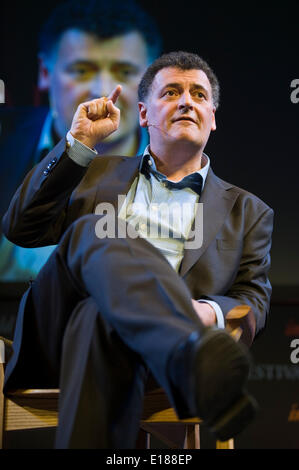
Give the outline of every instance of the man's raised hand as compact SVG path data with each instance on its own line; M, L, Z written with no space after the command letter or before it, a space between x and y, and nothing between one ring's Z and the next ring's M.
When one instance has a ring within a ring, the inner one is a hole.
M73 119L70 131L74 138L75 138L88 147L93 148L100 142L118 129L120 118L120 110L115 105L116 102L122 90L121 85L117 85L117 87L112 91L108 97L104 97L83 103L79 105Z

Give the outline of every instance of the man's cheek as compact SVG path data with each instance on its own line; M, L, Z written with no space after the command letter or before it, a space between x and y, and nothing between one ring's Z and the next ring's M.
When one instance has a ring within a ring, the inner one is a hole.
M77 86L75 87L69 88L66 92L67 97L68 95L68 100L70 104L71 104L76 108L81 104L94 98L93 96L92 98L90 91L83 88L83 89L77 87Z
M85 84L81 84L76 81L72 79L67 75L62 76L60 81L57 82L57 86L60 90L60 93L66 97L70 101L76 102L79 101L81 102L89 98L90 92L89 87Z

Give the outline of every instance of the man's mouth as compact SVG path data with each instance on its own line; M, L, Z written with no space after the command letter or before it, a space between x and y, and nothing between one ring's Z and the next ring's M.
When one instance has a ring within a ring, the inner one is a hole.
M174 119L174 122L183 121L189 121L194 123L197 124L197 123L193 118L185 116L182 116L176 119Z

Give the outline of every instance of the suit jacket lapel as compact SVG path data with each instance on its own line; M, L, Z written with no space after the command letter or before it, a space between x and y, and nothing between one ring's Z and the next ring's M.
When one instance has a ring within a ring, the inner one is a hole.
M203 238L202 245L197 249L185 249L184 256L179 272L182 277L187 273L202 255L210 244L215 238L220 229L224 223L227 215L233 206L238 194L237 192L233 190L233 186L223 181L216 176L210 168L204 189L199 202L203 204L203 217L200 221L200 213L197 211L193 228L202 223L203 225Z

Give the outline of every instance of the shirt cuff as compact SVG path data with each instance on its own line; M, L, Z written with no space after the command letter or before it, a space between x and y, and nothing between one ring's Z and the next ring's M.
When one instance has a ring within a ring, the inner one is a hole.
M203 299L199 299L198 302L210 304L213 308L216 314L217 323L217 327L221 329L223 329L225 328L225 324L224 317L223 313L219 305L214 301Z
M91 162L98 154L95 149L91 149L73 137L69 130L67 134L66 139L69 144L67 148L67 154L73 161L81 166L85 167L89 166Z

